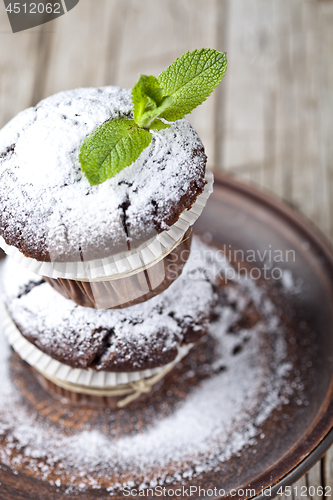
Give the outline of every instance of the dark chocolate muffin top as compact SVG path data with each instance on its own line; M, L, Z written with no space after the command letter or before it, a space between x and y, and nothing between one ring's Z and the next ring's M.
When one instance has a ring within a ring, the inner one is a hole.
M20 113L0 131L0 233L7 244L15 246L26 256L41 261L70 262L102 258L133 248L173 225L183 210L190 208L204 187L206 158L201 141L191 125L184 119L172 123L170 128L153 133L153 140L134 163L103 183L92 187L81 171L78 156L83 140L101 124L111 118L126 117L132 118L132 104L130 91L116 87L84 88L59 93Z
M11 317L24 337L45 353L53 358L74 368L93 368L100 370L123 372L137 371L165 365L176 358L178 345L195 342L207 332L208 324L216 298L214 289L216 265L212 259L210 248L194 238L191 255L184 268L183 274L164 292L146 302L121 310L97 310L80 306L62 296L36 275L22 268L9 258L5 263L3 278L6 306Z

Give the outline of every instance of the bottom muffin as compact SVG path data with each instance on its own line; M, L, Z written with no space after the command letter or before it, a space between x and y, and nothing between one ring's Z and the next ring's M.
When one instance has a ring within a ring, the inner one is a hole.
M194 238L192 253L184 267L183 274L164 292L144 303L119 310L99 310L82 307L63 297L39 277L23 269L10 259L4 264L3 283L6 307L9 314L22 336L41 351L56 361L75 369L127 373L153 369L164 366L174 361L178 357L179 347L197 342L207 331L216 298L214 270L210 248Z
M188 344L178 348L178 354L172 362L164 366L150 370L146 370L134 372L116 372L96 371L92 369L74 369L48 356L24 338L6 311L3 312L3 324L4 332L10 344L19 356L29 364L34 375L45 389L62 399L65 398L72 403L101 405L102 404L112 408L122 408L133 401L143 397L156 388L180 360L187 355L193 344Z

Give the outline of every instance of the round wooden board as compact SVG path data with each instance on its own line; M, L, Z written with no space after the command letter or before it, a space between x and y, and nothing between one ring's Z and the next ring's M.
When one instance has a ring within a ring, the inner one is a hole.
M216 180L213 194L195 229L204 239L225 250L233 249L242 250L252 249L257 251L257 261L251 263L251 267L262 268L263 262L260 256L265 249L294 250L295 259L278 265L290 270L295 281L302 283L302 293L284 296L274 280L266 280L263 284L268 295L280 310L293 369L301 380L304 404L299 404L296 397L274 409L258 430L260 441L250 442L243 449L218 465L189 479L184 476L169 486L173 488L196 485L202 488L223 489L228 493L233 488L255 489L257 494L270 485L278 483L310 454L328 434L332 426L333 408L332 390L333 354L333 259L330 250L307 223L286 206L231 179L219 176ZM132 435L155 425L159 421L173 415L177 410L205 380L214 375L208 367L214 366L214 341L209 338L193 350L187 358L149 395L121 410L111 409L108 400L79 399L71 402L61 401L60 396L45 390L36 379L32 370L13 354L8 368L15 386L21 395L16 411L22 409L51 433L75 437L77 432L98 430L116 439L122 436ZM14 455L0 469L0 500L33 500L88 499L125 498L117 484L120 480L129 481L135 470L110 470L99 480L99 488L80 488L80 477L73 478L73 471L63 469L60 483L54 484L60 478L57 463L44 481L24 456L24 450L13 453L20 455L16 467L7 465L16 461ZM255 322L257 313L250 304L245 312L245 323ZM268 361L274 353L269 353L270 347L267 343L261 348ZM1 435L2 445L5 449L7 436ZM192 498L203 498L193 493ZM232 498L247 498L237 495Z

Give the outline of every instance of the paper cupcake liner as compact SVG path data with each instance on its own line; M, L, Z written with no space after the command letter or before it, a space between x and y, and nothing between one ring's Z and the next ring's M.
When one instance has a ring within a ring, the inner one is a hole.
M97 390L101 390L114 389L124 385L133 383L156 376L170 369L178 363L182 358L186 356L194 344L189 344L178 346L178 353L175 359L166 365L160 367L133 372L120 372L98 371L89 368L87 369L73 368L54 359L40 350L25 338L18 329L6 310L4 308L3 321L3 331L9 343L21 358L37 370L44 376L54 382L58 380L61 387L61 382L66 384L66 388L75 385Z
M153 387L160 381L173 369L173 365L165 367L163 371L149 378L142 379L138 381L111 387L101 388L69 383L48 375L35 369L37 378L45 389L51 391L76 403L82 400L82 396L87 402L87 396L95 399L107 398L107 406L122 408L138 398L142 395L150 393Z
M178 246L171 251L163 260L143 271L139 271L132 275L119 279L96 281L86 281L70 280L62 278L55 279L43 276L44 278L54 289L65 297L84 307L89 307L99 309L125 308L131 306L144 302L161 293L169 287L181 274L190 254L191 243L192 239L192 228L188 229Z
M213 173L206 168L205 180L206 184L203 191L197 198L195 202L189 210L186 210L181 213L177 222L168 230L157 235L133 250L122 252L106 258L83 262L72 262L68 263L50 262L41 262L23 255L16 247L6 244L3 238L0 235L0 247L12 258L19 264L39 275L54 278L62 278L74 280L89 281L108 280L119 279L136 273L156 264L161 260L177 246L190 226L192 226L201 214L212 191L213 181Z

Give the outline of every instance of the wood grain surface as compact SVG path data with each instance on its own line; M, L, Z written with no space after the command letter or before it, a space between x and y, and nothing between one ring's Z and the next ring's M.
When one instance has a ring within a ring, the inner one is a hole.
M95 86L111 84L132 87L140 73L156 75L182 53L197 47L213 47L228 52L228 71L222 85L205 104L193 112L189 119L198 131L206 148L209 165L267 189L282 198L304 214L333 241L333 19L333 0L130 0L80 0L79 4L67 14L47 24L13 35L2 1L0 7L0 126L4 125L18 112L55 92L80 86ZM333 449L300 481L299 485L333 485Z

